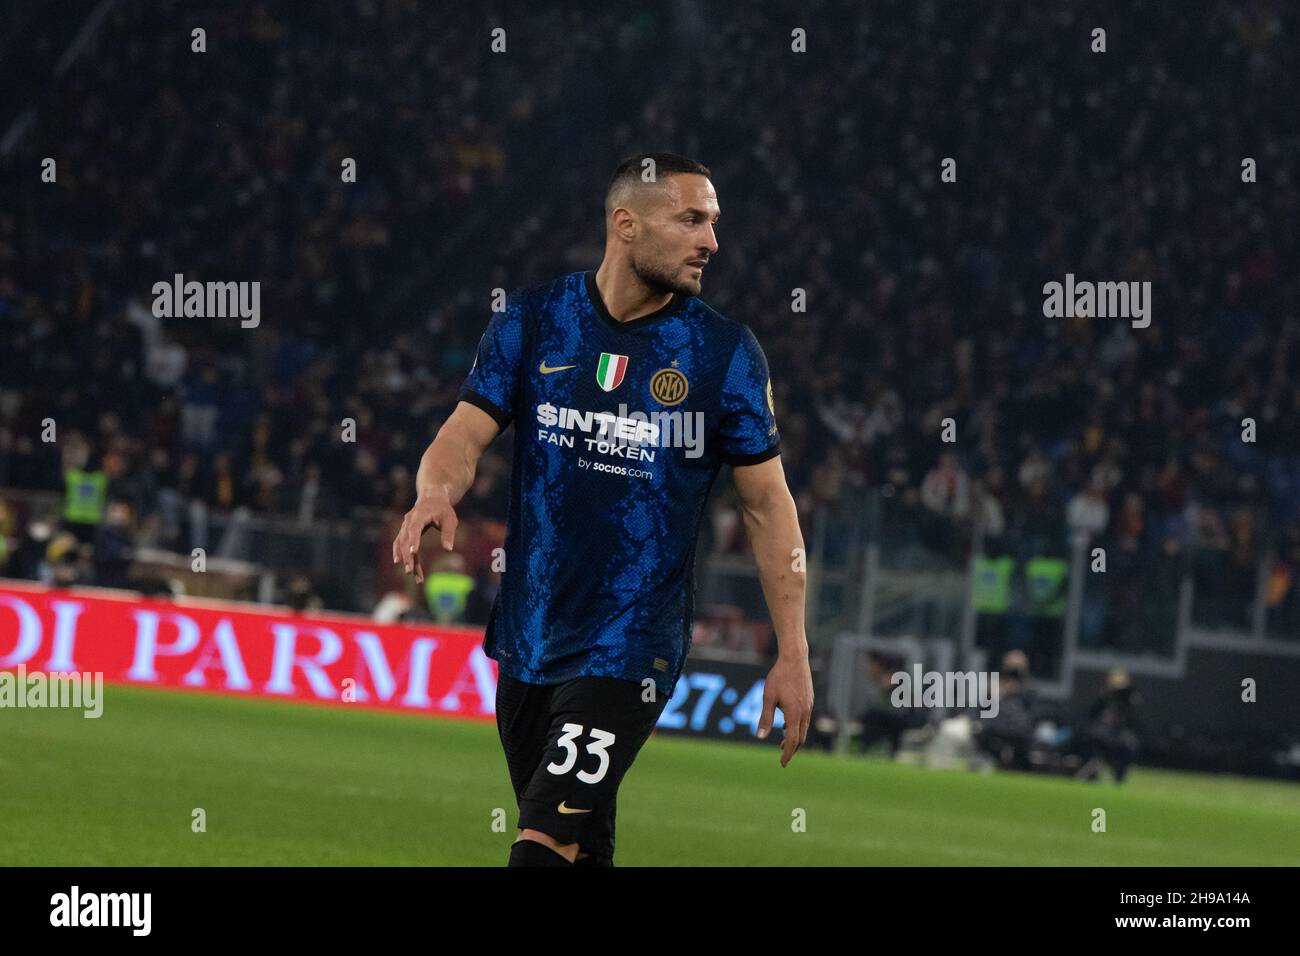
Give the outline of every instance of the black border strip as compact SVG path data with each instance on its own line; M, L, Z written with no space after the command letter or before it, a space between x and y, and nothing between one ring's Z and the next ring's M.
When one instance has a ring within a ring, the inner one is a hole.
M430 857L457 860L460 865L414 870L410 866L292 867L5 867L5 930L21 939L82 942L137 939L129 926L78 928L51 925L55 894L120 892L150 892L150 936L174 949L192 946L197 926L206 938L235 950L248 948L249 927L285 925L285 913L308 913L290 926L294 947L337 944L339 923L321 911L321 900L336 900L356 912L383 912L388 933L427 930L430 893L456 907L454 917L463 925L490 927L501 918L499 900L508 893L519 897L521 914L542 919L572 899L573 884L504 873L515 828L489 836L486 826L482 836L460 842L432 839ZM855 869L874 883L872 901L907 931L935 923L935 898L944 900L943 923L931 937L940 943L969 944L970 928L1011 897L1023 908L1024 927L1046 939L1067 920L1071 939L1101 940L1148 935L1150 928L1116 925L1121 918L1153 918L1157 928L1166 917L1249 918L1249 929L1275 937L1294 928L1294 869L1289 867L1223 868L1184 866L1130 868L1082 865L1030 867L918 866L872 867L872 853L863 848L860 867L837 865L822 895L833 913L851 914L861 903L861 880L845 879L839 874ZM809 871L810 851L794 866L757 865L746 874L717 847L715 856L705 855L668 875L678 887L732 907L769 889L775 873ZM760 946L771 939L754 920L741 920L711 940L714 949ZM628 886L590 870L583 891L613 907L626 900ZM1122 903L1121 894L1169 893L1181 895L1182 905ZM1246 927L1213 926L1211 937L1231 941ZM628 868L651 865L647 855L631 852L618 865ZM1171 937L1179 951L1189 950L1176 941L1205 930L1185 928ZM850 933L855 927L851 916L826 923ZM719 894L718 867L730 868L725 890ZM1216 901L1191 903L1193 893L1210 893ZM264 936L270 942L281 943L289 928ZM847 838L863 832L850 825L841 827ZM212 909L235 916L212 922ZM1075 857L1068 846L1060 848L1063 858ZM1006 844L990 838L990 850ZM711 747L745 747L712 742ZM1247 895L1250 902L1226 902Z

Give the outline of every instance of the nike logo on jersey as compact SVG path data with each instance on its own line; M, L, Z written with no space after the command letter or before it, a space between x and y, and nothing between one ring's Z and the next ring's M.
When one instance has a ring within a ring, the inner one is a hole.
M562 814L571 814L592 812L592 809L582 809L568 808L563 800L557 809Z
M539 366L540 373L544 375L577 367L576 365L555 366L553 367L547 366L544 360Z

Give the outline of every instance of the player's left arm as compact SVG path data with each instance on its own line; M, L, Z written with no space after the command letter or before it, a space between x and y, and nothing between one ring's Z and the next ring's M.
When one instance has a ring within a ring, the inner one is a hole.
M743 520L758 568L763 593L772 618L778 642L778 659L767 677L758 735L764 738L771 729L775 707L780 707L787 727L780 760L783 768L804 743L810 723L814 696L809 661L805 622L806 579L803 541L795 504L787 485L780 455L756 464L734 466L733 478L741 499Z

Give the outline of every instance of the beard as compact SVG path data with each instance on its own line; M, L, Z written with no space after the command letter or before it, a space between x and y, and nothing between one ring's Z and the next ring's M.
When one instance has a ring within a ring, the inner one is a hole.
M634 255L630 258L632 270L643 283L653 292L666 293L675 293L684 297L691 297L699 294L701 287L699 280L684 278L680 275L680 267L660 262L642 260Z

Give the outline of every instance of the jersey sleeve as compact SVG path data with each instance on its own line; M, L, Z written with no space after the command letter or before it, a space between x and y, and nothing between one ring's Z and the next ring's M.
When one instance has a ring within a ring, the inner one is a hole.
M489 414L503 431L508 427L515 414L522 375L525 347L525 311L523 291L517 291L508 297L505 310L494 314L479 342L474 360L457 398L474 405Z
M722 394L722 416L719 428L719 459L732 466L758 464L779 454L779 433L776 425L768 365L764 354L753 332L746 326L742 332L725 377Z

